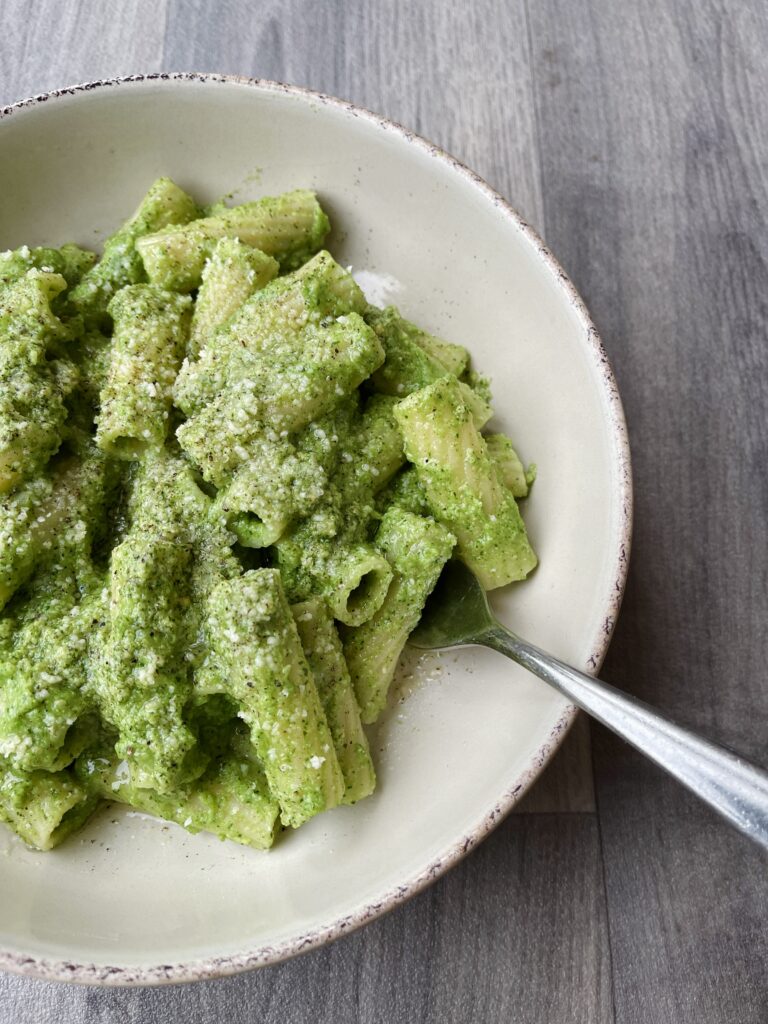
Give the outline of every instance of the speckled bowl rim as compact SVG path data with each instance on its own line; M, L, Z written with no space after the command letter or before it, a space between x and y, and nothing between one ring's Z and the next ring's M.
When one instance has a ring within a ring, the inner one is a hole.
M488 201L529 240L542 262L559 283L585 331L589 353L606 392L609 425L615 447L614 471L620 509L619 531L613 552L613 582L601 626L594 638L585 670L593 674L599 670L608 648L624 592L631 542L633 500L630 453L625 417L614 374L597 331L578 292L544 242L500 194L491 188L480 176L440 148L393 121L344 100L309 89L267 80L213 73L165 72L133 75L79 84L31 97L0 109L0 123L20 110L79 93L143 83L186 82L241 85L265 93L279 93L301 101L334 107L397 135L453 169L484 196ZM529 767L469 831L449 845L435 860L397 886L375 896L353 912L299 936L236 954L179 963L132 967L67 962L0 950L0 969L41 979L114 986L171 984L224 977L279 962L320 947L359 928L416 895L465 857L500 823L536 779L557 750L579 713L573 705L567 705L546 739L533 756Z

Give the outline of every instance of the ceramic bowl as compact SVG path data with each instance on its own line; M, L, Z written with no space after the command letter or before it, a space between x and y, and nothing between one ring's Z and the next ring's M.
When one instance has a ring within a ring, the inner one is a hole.
M351 266L374 302L393 302L410 318L448 340L470 346L476 366L493 378L497 427L510 434L524 457L538 464L538 478L524 512L541 564L530 580L494 595L495 610L522 635L585 670L596 671L606 651L623 589L629 544L631 490L624 418L611 368L580 298L540 239L485 182L443 152L399 126L348 103L293 87L211 75L151 75L74 87L26 101L0 112L0 248L70 241L93 246L128 215L153 179L166 174L205 202L230 192L235 202L305 185L318 191L335 227L329 246L343 264ZM320 816L264 854L198 835L110 805L79 835L51 854L32 853L0 825L0 967L44 977L108 984L149 983L213 977L271 963L344 935L418 892L471 850L506 814L544 767L574 719L574 709L543 684L491 652L471 650L410 660L401 674L397 699L372 737L380 787L373 799Z

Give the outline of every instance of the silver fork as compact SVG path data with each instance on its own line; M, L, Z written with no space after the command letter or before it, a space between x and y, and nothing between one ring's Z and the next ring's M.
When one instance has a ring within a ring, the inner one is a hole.
M768 772L726 749L699 737L672 722L646 704L564 663L517 636L497 621L490 610L486 596L476 578L460 561L450 561L446 566L427 604L419 624L408 640L413 647L427 650L476 645L488 647L510 658L547 682L572 702L598 720L675 777L747 836L768 849Z

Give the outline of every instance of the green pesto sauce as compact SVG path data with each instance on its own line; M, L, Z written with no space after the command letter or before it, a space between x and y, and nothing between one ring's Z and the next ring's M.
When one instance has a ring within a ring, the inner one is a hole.
M0 816L31 846L49 850L84 822L101 799L115 799L177 823L262 849L269 847L282 827L297 827L318 812L366 797L375 787L375 771L363 725L382 712L398 657L446 560L457 550L488 587L524 577L536 564L516 502L532 482L507 438L479 433L490 414L488 384L468 367L468 352L423 331L395 311L371 308L351 274L321 248L330 225L314 193L305 190L205 212L168 178L157 181L129 220L106 241L101 259L73 244L0 253Z

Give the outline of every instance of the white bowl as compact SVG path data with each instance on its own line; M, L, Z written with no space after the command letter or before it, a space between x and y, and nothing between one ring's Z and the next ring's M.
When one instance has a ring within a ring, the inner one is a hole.
M26 101L0 112L0 248L69 241L94 246L130 212L153 179L166 174L205 201L233 191L235 201L306 185L318 190L336 228L330 246L340 261L353 267L378 301L390 301L432 332L470 347L477 366L492 376L498 422L540 473L524 512L541 564L531 579L494 596L497 611L524 636L578 666L596 671L606 651L625 581L631 521L629 457L622 407L607 359L578 294L539 238L485 182L443 152L391 122L339 100L282 85L209 75L151 75L76 87ZM212 977L274 962L342 935L413 895L465 855L500 821L544 767L573 720L575 710L546 686L491 652L469 650L428 660L405 685L412 693L389 713L372 740L380 779L378 793L358 806L325 813L263 854L111 807L54 854L33 854L0 825L0 967L44 977L108 984L147 983Z

